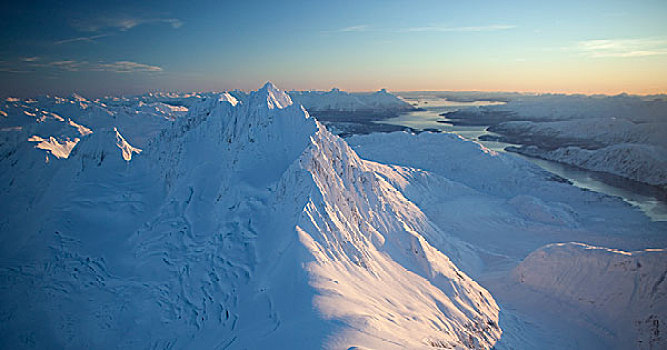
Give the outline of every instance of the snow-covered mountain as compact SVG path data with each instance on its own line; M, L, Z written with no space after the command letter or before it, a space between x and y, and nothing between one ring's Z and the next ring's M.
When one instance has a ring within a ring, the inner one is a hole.
M667 147L667 140L664 136L667 132L667 121L638 123L622 118L587 118L571 120L548 122L516 121L504 122L489 128L490 131L501 133L510 143L529 143L548 149L558 148L568 146L581 146L587 148L598 148L623 143L636 143Z
M644 144L623 143L592 150L584 149L574 146L564 147L549 151L533 146L508 149L526 155L560 162L591 170L602 171L638 181L667 188L667 148Z
M563 120L609 118L620 118L640 122L664 121L664 114L667 109L667 101L664 97L649 99L641 96L622 94L612 96L604 95L591 95L541 94L524 94L516 96L512 96L506 105L483 108L487 111L511 111L514 115L504 115L511 120L554 121ZM497 115L502 122L502 115Z
M543 94L517 96L506 104L466 110L447 115L458 122L489 125L488 130L500 134L500 137L487 135L482 137L522 145L506 149L530 156L559 162L594 171L606 172L653 185L665 186L664 175L667 171L666 155L667 151L667 101L663 98L649 99L645 97L625 95L605 96Z
M8 101L4 104L2 164L2 212L0 249L1 343L6 348L269 348L277 345L296 349L331 348L491 348L500 337L499 308L489 293L455 266L474 264L475 254L469 246L443 232L386 179L394 172L387 166L360 159L344 141L329 132L286 94L270 83L240 100L229 94L202 97L185 110L121 100L117 105L75 97L34 102Z
M307 110L313 113L318 112L329 112L333 111L340 112L390 112L395 113L417 109L409 103L383 89L374 93L349 93L335 88L329 91L292 91L289 93L296 103L303 105Z
M501 123L489 128L489 130L502 134L502 140L513 143L525 144L521 147L509 147L508 150L530 156L559 162L590 170L606 172L653 185L663 186L667 185L667 142L664 136L667 132L667 122L654 122L636 123L626 119L610 118L594 118L549 122L513 121Z

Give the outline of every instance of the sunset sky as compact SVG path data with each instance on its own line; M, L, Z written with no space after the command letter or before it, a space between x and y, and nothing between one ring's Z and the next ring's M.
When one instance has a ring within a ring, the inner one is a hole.
M142 93L151 90L200 90L255 89L269 79L284 89L329 89L333 87L356 91L384 88L395 91L416 90L483 90L602 93L667 93L667 1L491 1L364 0L348 1L286 1L104 1L43 1L3 3L0 16L0 94L26 96L46 93L67 94L77 91L87 95Z

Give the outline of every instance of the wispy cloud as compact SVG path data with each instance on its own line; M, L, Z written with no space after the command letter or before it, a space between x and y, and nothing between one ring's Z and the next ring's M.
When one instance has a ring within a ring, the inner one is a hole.
M84 64L88 63L86 62L80 62L72 60L64 60L62 61L55 61L47 63L46 66L54 67L57 68L68 71L80 71Z
M48 66L71 72L86 71L99 71L121 73L146 72L159 72L163 71L162 67L129 61L103 62L90 63L86 61L66 60L62 61L56 61L48 63Z
M341 32L360 32L367 31L371 28L370 27L369 25L362 24L364 25L357 25L345 27L338 30L336 31Z
M647 39L609 39L605 40L589 40L577 42L573 49L590 57L598 58L611 57L629 58L634 57L640 57L662 55L667 55L667 40Z
M159 22L161 22L170 24L173 27L171 28L177 29L183 26L184 22L178 19L174 18L169 18L171 19L164 19Z
M11 73L29 73L34 71L15 68L10 67L0 66L0 72Z
M91 67L91 70L105 71L109 71L119 73L146 72L159 72L163 71L162 67L150 65L129 61L117 61L112 63L99 63Z
M7 73L29 73L35 69L28 66L31 65L32 61L25 61L31 58L21 58L17 60L19 61L14 61L0 60L0 72Z
M476 26L445 26L439 25L423 26L407 28L401 31L410 32L488 32L506 30L513 29L517 27L515 25L497 24L492 25Z
M364 24L356 25L346 27L331 31L323 31L329 33L352 32L366 32L370 31L377 32L400 33L415 32L489 32L507 30L516 28L516 25L499 24L476 26L453 26L439 25L419 26L403 28L372 28L371 26Z
M104 17L90 18L82 20L75 20L70 23L77 31L84 33L90 33L90 35L83 35L76 37L55 41L54 44L58 45L76 42L88 42L93 43L102 38L108 37L120 32L128 31L141 25L152 24L167 24L176 29L182 27L184 23L180 19L174 18L150 17L150 18L126 16L110 16Z
M0 72L16 73L53 72L61 71L74 72L100 72L123 73L153 72L163 72L163 67L130 61L121 61L107 62L103 61L93 62L74 60L66 60L50 61L41 59L36 58L22 58L12 61L0 61Z
M55 44L58 45L75 42L94 42L98 39L110 36L113 34L109 33L105 33L103 34L99 34L95 35L85 36L78 37L67 39L56 41Z
M108 16L92 18L88 18L83 20L76 20L72 22L72 26L76 29L83 32L95 32L107 29L114 29L122 31L126 31L141 25L148 24L155 24L164 23L169 24L172 28L177 29L181 27L184 23L180 20L176 18L150 17L137 17L125 15L116 15L114 16Z

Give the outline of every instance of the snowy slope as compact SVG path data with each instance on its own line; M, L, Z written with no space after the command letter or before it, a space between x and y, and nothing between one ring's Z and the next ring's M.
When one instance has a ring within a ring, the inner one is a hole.
M286 94L270 84L240 100L229 94L204 97L188 106L188 114L174 118L164 117L164 108L150 109L148 116L130 112L145 107L134 100L111 103L67 100L68 116L93 132L83 136L68 157L44 162L44 150L34 148L27 136L37 129L34 119L11 125L22 127L1 161L5 186L0 203L0 210L11 215L2 217L0 307L2 347L12 348L42 348L52 346L67 348L267 348L279 344L296 349L331 348L490 348L500 337L497 305L489 293L454 265L474 265L475 255L468 246L442 231L385 179L391 168L359 159L344 141L329 132ZM43 136L58 135L66 124L40 129Z
M551 178L551 174L524 160L493 151L476 142L468 141L455 133L435 133L427 132L416 134L405 132L396 132L387 134L354 135L346 140L362 157L385 163L407 166L434 172L448 179L462 183L476 190L502 196L516 196L532 186L537 190L545 185L543 180Z
M307 153L300 159L300 173L305 169L307 182L312 182L305 208L300 213L296 229L300 240L310 254L305 265L310 274L311 285L319 291L314 303L327 319L348 320L348 325L341 331L341 335L329 341L338 348L355 344L373 348L420 348L434 345L471 348L491 346L500 334L497 324L497 307L490 296L453 265L451 261L428 242L434 242L440 246L447 246L458 261L467 256L466 247L451 238L449 244L445 235L435 227L415 205L411 203L389 184L378 177L369 162L363 161L340 139L320 127ZM278 188L279 195L295 193L288 183ZM300 188L303 180L298 180Z
M654 349L667 347L667 339L661 334L665 332L665 319L667 319L667 286L664 281L667 270L667 252L663 249L658 249L630 252L601 248L578 243L548 245L530 254L514 271L514 278L520 283L530 288L572 305L596 317L597 326L604 331L609 338L613 339L613 348L626 349Z
M418 133L397 132L349 137L347 141L362 158L386 164L395 164L408 169L415 168L420 171L399 170L407 179L393 182L412 201L422 208L440 227L471 243L476 247L521 259L533 250L547 243L574 240L602 246L613 245L635 250L644 247L662 247L666 243L661 234L665 229L664 223L652 224L641 212L635 211L621 200L592 191L583 191L563 181L529 161L509 154L490 151L478 143L465 140L454 134L446 133Z
M455 135L443 133L427 133L413 134L400 132L396 133L353 136L347 140L361 157L384 163L401 165L392 167L395 174L390 182L442 229L474 246L482 260L479 267L467 270L491 292L501 306L500 325L504 333L496 347L500 349L629 348L624 345L614 347L616 337L635 337L630 329L616 329L613 334L601 330L601 325L613 323L612 314L621 314L626 307L633 308L634 300L620 306L610 303L600 307L608 313L581 311L576 306L565 308L546 286L540 296L531 295L528 287L513 280L511 270L529 254L544 245L555 242L581 241L600 246L626 247L631 250L665 246L665 224L649 223L646 218L624 206L620 200L589 191L582 191L568 184L555 181L533 164L510 154L491 152L477 143L460 139ZM581 272L595 274L598 267L580 259L577 266ZM661 271L661 262L659 257L648 262L652 276ZM566 284L571 290L586 289L584 280ZM613 284L604 286L610 294L624 292Z
M371 111L398 112L414 110L413 106L399 97L392 94L383 89L374 93L350 93L337 89L333 89L329 91L292 91L289 93L296 103L303 105L308 111L315 112L337 111L354 112Z

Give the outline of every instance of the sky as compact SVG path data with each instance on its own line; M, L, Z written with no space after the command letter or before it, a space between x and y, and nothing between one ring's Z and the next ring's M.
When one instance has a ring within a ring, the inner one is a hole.
M493 91L519 91L616 94L621 92L645 94L667 93L667 0L514 1L384 0L179 1L70 1L3 2L0 8L0 96L25 96L80 93L86 96L134 94L150 91L215 91L235 89L256 89L269 80L285 90L327 90L334 87L351 91L369 91L386 88L392 91L458 90Z

